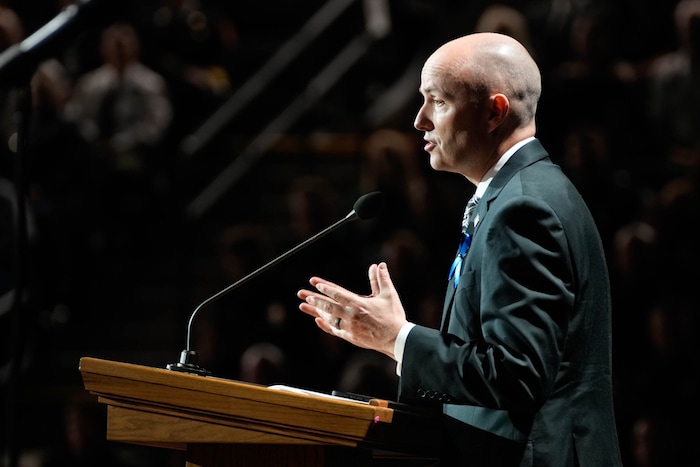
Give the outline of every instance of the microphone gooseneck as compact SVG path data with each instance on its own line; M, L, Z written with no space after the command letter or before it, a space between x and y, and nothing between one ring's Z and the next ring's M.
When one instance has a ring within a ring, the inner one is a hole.
M197 352L192 350L192 326L197 315L202 308L237 288L245 284L256 277L302 249L343 225L356 219L368 220L377 216L383 207L384 197L381 192L370 192L357 199L352 210L348 215L264 265L213 295L209 297L198 305L191 314L187 326L187 348L181 352L180 361L175 364L168 364L166 368L170 370L192 373L202 375L207 375L211 373L197 365Z

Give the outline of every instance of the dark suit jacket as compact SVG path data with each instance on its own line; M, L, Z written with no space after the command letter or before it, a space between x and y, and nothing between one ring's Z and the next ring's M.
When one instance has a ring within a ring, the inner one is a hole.
M590 212L574 186L549 157L537 139L520 148L494 177L471 218L475 221L471 246L464 261L458 289L449 282L441 331L416 325L406 340L399 394L400 401L439 404L446 415L444 465L501 466L603 467L621 465L613 411L611 372L611 311L609 281L602 243Z

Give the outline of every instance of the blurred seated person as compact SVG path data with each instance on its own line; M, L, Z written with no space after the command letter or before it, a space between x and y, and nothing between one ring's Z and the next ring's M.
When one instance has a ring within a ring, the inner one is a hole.
M655 58L650 64L647 76L648 90L648 113L656 143L665 155L678 165L696 167L700 164L700 157L697 149L700 145L697 129L700 124L700 113L697 108L700 103L700 87L698 79L700 75L700 0L681 0L676 6L674 12L675 30L678 42L678 48Z
M146 152L156 148L168 130L172 117L172 108L166 83L163 77L142 63L139 58L140 41L133 27L124 23L115 23L103 31L100 46L102 65L79 78L75 86L74 93L66 108L66 115L78 124L81 134L87 141L95 144L95 149L100 156L109 158L110 169L135 172L143 171L148 162L144 158Z

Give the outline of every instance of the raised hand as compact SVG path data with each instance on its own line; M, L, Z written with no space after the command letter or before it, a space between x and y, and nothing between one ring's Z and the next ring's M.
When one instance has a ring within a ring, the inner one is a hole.
M350 291L334 283L318 277L312 277L309 282L317 291L301 289L296 295L303 301L299 306L300 310L314 317L316 323L323 331L341 338L359 347L375 350L394 358L394 344L400 329L407 322L405 311L392 281L386 263L372 264L368 271L371 295L360 295Z

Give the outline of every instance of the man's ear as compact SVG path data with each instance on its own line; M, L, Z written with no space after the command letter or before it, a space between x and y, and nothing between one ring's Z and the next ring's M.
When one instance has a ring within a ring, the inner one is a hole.
M490 130L493 130L502 124L508 114L510 106L509 99L503 94L497 93L489 97L489 124Z

